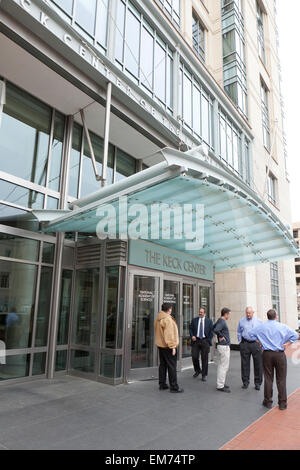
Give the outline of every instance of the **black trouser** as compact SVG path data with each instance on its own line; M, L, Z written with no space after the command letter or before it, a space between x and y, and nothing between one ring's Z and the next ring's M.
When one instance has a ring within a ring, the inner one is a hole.
M262 351L260 345L256 341L251 343L244 340L240 344L241 366L241 371L242 381L244 385L248 385L250 380L250 366L251 354L253 358L254 370L254 381L255 385L262 385Z
M263 361L264 383L264 399L266 403L272 404L273 390L274 371L276 371L276 380L278 392L278 404L281 405L286 406L287 402L286 378L287 376L287 361L285 353L282 351L277 352L273 351L263 351Z
M168 348L159 348L159 358L160 362L159 367L159 386L166 384L166 377L168 371L168 377L169 381L170 389L175 390L179 388L177 381L177 350L174 356L172 354L172 349Z
M192 359L195 372L201 373L201 370L199 360L199 354L201 353L202 372L202 376L207 376L208 374L208 360L210 347L209 342L206 338L201 339L197 338L196 341L192 342Z

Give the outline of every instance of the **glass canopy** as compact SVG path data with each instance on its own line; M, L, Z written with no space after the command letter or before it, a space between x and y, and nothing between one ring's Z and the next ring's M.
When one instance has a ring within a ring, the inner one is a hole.
M105 216L108 223L104 232L123 238L129 224L134 218L131 214L138 214L139 229L142 237L163 246L188 253L214 263L216 272L299 256L299 252L288 227L282 223L279 219L257 194L236 177L220 167L210 163L201 149L183 153L166 147L158 153L164 161L114 184L100 189L91 195L74 202L70 211L53 217L53 211L42 231L56 231L67 232L74 231L96 233L99 221ZM183 225L183 219L178 212L172 213L168 223L162 214L156 218L150 217L154 204L161 204L173 208L180 208L198 205L202 207L202 211L191 211L189 218L190 228L198 226L202 228L203 238L197 249L191 249L191 236L185 236L186 229ZM46 211L32 211L35 215L43 220L47 219ZM113 209L109 212L103 210L109 205ZM166 227L172 236L166 237ZM126 201L127 206L120 204L120 200ZM123 217L126 210L128 217Z

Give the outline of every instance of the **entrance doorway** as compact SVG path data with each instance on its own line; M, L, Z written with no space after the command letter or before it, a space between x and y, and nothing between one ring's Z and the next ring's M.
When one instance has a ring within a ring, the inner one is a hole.
M178 352L178 369L191 366L191 344L189 332L189 326L193 318L198 315L199 306L206 307L208 316L212 316L212 293L211 284L197 280L169 274L130 267L128 274L128 288L127 321L125 377L127 381L152 379L158 377L158 355L155 341L154 322L163 302L172 304L172 313L178 325L180 341Z

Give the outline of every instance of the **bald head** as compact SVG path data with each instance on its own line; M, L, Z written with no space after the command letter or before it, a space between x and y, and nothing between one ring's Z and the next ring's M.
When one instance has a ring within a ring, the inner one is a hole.
M247 319L250 320L253 318L254 312L253 308L249 306L250 307L246 307L245 311Z

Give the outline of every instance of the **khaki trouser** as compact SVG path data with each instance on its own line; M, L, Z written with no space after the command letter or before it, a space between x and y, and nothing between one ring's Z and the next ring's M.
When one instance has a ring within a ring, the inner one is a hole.
M230 346L217 345L218 357L217 379L217 388L224 388L226 377L227 371L228 373L230 358Z

